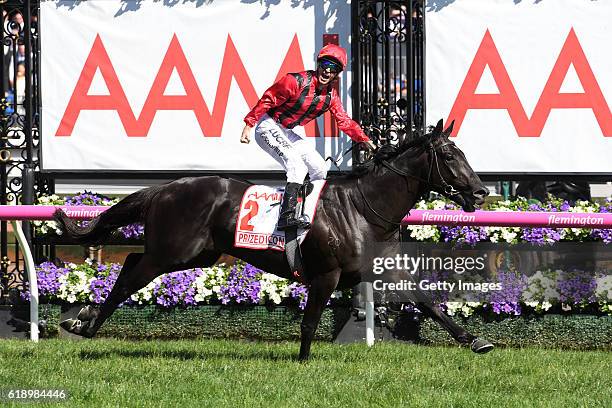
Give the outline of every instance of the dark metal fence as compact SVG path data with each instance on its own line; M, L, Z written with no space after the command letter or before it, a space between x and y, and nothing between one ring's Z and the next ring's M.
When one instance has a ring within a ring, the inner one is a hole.
M2 79L0 83L0 97L2 113L0 117L0 204L33 204L36 188L48 190L50 181L46 181L37 173L38 163L40 104L38 12L39 0L0 0L0 9L2 13L2 30L0 30L0 42L3 47L3 55L0 64ZM8 222L0 222L0 303L6 303L9 297L9 290L21 286L26 277L20 262L21 256L19 249L15 242L9 242L10 233ZM30 226L25 222L26 236L30 237Z
M353 115L367 131L372 138L379 143L390 143L413 135L413 131L424 134L426 126L424 120L425 103L424 94L424 32L423 1L405 0L400 1L380 0L361 0L353 2L352 21Z

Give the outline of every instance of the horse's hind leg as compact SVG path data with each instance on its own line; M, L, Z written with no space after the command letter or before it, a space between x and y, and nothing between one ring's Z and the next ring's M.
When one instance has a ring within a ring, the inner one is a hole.
M105 320L109 318L119 305L134 293L144 287L158 276L176 269L166 265L160 265L152 255L140 253L131 253L127 257L116 281L108 297L100 307L88 306L80 311L76 319L70 319L61 323L62 327L69 332L86 337L93 337ZM197 261L197 266L211 266L218 258L220 254L211 252L202 254Z
M87 306L80 311L76 319L69 319L60 323L63 328L71 333L87 337L93 337L104 321L112 314L119 304L125 300L133 293L146 285L157 276L161 274L159 269L152 265L148 256L142 253L130 253L125 260L117 279L108 297L101 306Z

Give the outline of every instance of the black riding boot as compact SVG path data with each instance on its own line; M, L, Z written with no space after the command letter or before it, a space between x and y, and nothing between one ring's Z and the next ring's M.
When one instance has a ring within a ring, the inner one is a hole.
M287 183L284 193L280 211L280 216L277 225L277 229L281 231L294 227L305 228L309 228L310 224L297 218L295 213L299 191L302 185L298 183Z

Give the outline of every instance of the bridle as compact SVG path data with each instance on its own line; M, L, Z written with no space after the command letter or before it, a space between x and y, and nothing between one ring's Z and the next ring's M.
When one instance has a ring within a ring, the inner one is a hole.
M449 198L462 194L446 181L442 175L439 165L438 150L448 145L455 144L451 141L448 141L436 147L430 142L426 147L429 160L429 166L427 179L411 174L403 170L396 168L393 164L386 160L381 160L382 165L395 173L405 178L411 178L425 183L427 187L431 190L437 191ZM360 187L358 178L357 183L357 188L368 209L372 212L379 218L386 222L397 226L401 226L401 221L398 222L388 219L373 208ZM441 184L436 184L431 182L431 178L434 168L434 164L438 176L441 181Z

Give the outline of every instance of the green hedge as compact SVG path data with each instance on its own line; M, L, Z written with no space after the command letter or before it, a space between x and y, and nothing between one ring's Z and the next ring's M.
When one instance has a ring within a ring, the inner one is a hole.
M108 337L128 339L165 339L206 337L207 338L248 338L266 340L299 340L302 312L296 308L286 307L246 306L231 306L205 305L200 307L164 309L155 306L125 307L117 309L111 317L102 327L98 333L98 337ZM340 306L328 308L324 311L316 336L317 340L332 341L350 317L350 308ZM59 333L58 322L66 318L73 317L81 306L40 305L40 319L46 321L45 330L41 333L41 337L56 337ZM69 309L73 309L71 315Z
M581 350L594 349L601 349L612 350L612 316L574 315L542 315L544 316L527 318L523 317L509 318L497 321L487 321L479 316L472 316L468 318L453 318L456 322L474 334L486 338L497 346L504 347L523 347L530 346ZM447 332L431 320L427 319L421 323L418 337L424 344L447 345L452 345L456 344Z
M300 335L301 310L286 307L246 306L216 306L211 305L184 309L162 309L152 306L119 308L100 330L97 336L131 339L216 338L243 338L267 340L298 340ZM538 317L525 317L507 318L496 321L486 320L479 316L472 316L468 318L454 317L455 321L474 334L490 340L498 347L522 347L531 346L582 350L593 349L612 350L612 316L576 315L545 315ZM410 339L418 343L433 345L457 345L448 333L429 318L419 323L411 320L400 318L396 327L400 338ZM351 319L350 308L345 305L325 309L316 337L319 341L333 341L346 322ZM41 319L47 323L41 337L53 337L59 335L58 322L68 316L59 314L68 310L68 306L40 305Z

